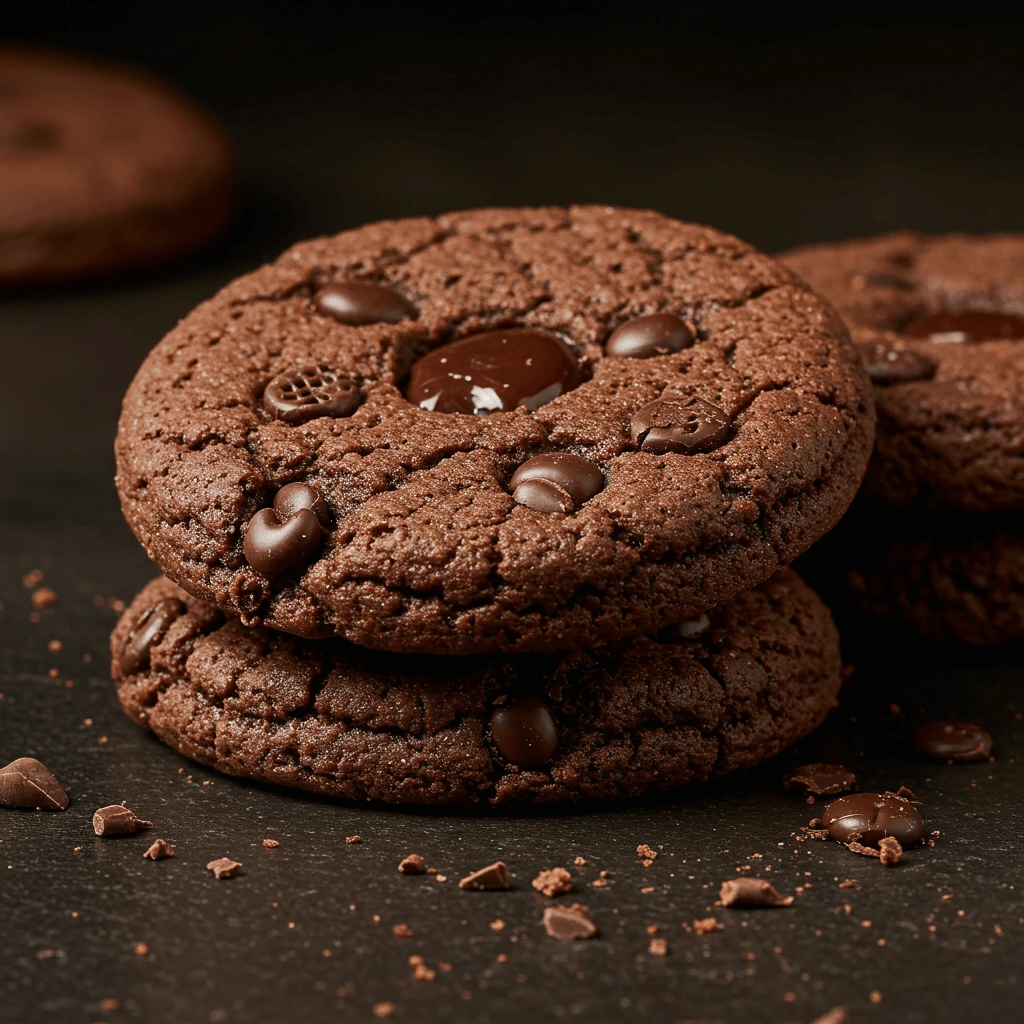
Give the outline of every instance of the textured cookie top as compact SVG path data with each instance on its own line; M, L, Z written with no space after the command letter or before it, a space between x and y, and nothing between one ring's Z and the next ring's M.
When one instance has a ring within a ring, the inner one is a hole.
M582 208L485 210L377 224L297 245L275 262L233 283L194 311L151 352L126 395L117 441L118 487L127 520L161 570L191 593L269 625L305 636L339 635L373 648L441 653L555 650L650 632L759 583L832 526L853 498L871 448L873 417L868 379L834 311L777 263L732 236L642 210ZM468 394L466 366L508 375L497 349L476 365L462 347L449 363L420 359L444 344L503 329L524 353L512 390L524 404L482 415L439 410L498 401L501 381ZM343 286L354 281L387 285L373 323L356 324ZM645 358L606 355L604 346L618 328L658 312L682 325L634 324L611 347L640 349ZM522 463L545 454L572 455L597 467L530 466L509 486ZM316 403L331 415L309 418Z
M927 236L901 231L869 239L807 246L783 254L779 257L831 301L845 319L875 381L878 428L875 453L865 480L865 492L876 500L904 507L918 506L976 511L1024 510L1024 236L1012 234Z
M10 282L79 272L85 264L95 271L132 266L217 233L231 209L232 162L228 142L210 120L173 91L140 74L95 61L64 55L0 47L0 280ZM174 217L198 221L176 224Z
M114 676L125 711L182 752L228 773L350 798L440 804L565 801L633 796L711 777L765 760L816 726L834 703L841 682L838 637L826 606L790 569L658 639L643 636L598 651L452 658L372 652L340 640L303 640L261 627L248 628L161 578L149 583L126 610L111 639Z

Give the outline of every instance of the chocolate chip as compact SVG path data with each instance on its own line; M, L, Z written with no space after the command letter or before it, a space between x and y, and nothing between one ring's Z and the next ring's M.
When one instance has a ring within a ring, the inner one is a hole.
M914 350L883 341L875 342L859 342L855 345L872 382L879 385L884 385L931 379L937 370L938 361Z
M566 344L554 336L530 329L508 328L474 335L441 346L424 355L413 365L406 394L410 401L425 409L439 412L484 415L523 406L532 411L579 385L581 376L577 358Z
M710 626L710 618L706 613L702 613L695 618L684 620L665 627L658 632L658 640L667 643L685 641L696 639L703 635Z
M793 788L804 794L829 795L852 791L856 785L856 776L842 765L823 763L814 763L799 767L784 777L784 786L787 791Z
M356 326L382 322L395 323L418 315L418 309L393 287L367 282L338 282L327 286L318 292L314 300L317 308L321 313L346 324Z
M934 313L917 318L905 326L901 331L904 335L940 343L963 343L1024 338L1024 319L1017 316L1001 313L978 311L964 311L949 313Z
M266 386L263 397L264 409L274 418L293 425L301 424L318 417L344 417L352 414L359 405L360 397L358 386L350 376L322 366L301 368L301 369L275 377Z
M732 420L724 410L700 397L685 398L660 398L643 407L634 414L630 424L630 436L642 451L658 454L670 452L689 455L716 447L727 438Z
M152 827L152 822L141 819L123 805L111 805L99 809L94 813L93 820L94 831L97 836L112 836L133 834Z
M479 891L506 890L510 888L509 874L506 864L500 860L492 864L473 872L459 881L460 889Z
M867 846L876 846L884 836L893 836L905 847L915 845L923 839L924 827L921 815L909 801L894 794L860 793L842 797L830 803L822 815L822 823L834 840L844 843L859 841Z
M533 457L521 465L510 478L509 487L518 503L542 512L574 512L604 487L604 474L596 464L582 457L569 453L552 453Z
M282 522L274 508L265 508L256 513L247 525L243 541L243 551L250 566L266 576L275 576L290 567L306 561L313 555L320 543L322 532L320 522L314 512L307 508L300 508Z
M301 482L296 482L283 486L275 495L272 506L280 521L285 521L301 509L312 511L319 521L321 526L326 529L330 524L330 515L328 507L319 491L308 484Z
M597 929L589 915L588 909L580 904L573 904L565 907L559 906L546 907L543 914L543 924L548 935L559 940L581 940L591 938L597 934Z
M68 807L69 799L59 783L45 765L33 758L24 757L15 760L0 770L0 805L15 808L31 808L62 811Z
M120 671L125 675L131 675L149 667L152 647L163 638L169 627L187 610L184 602L175 598L165 598L144 611L133 626L119 660Z
M542 870L531 882L533 888L544 895L550 897L567 893L573 890L572 875L564 867L556 867L551 869Z
M222 857L209 862L206 866L214 875L217 880L233 878L238 874L242 864L227 857Z
M495 745L506 760L522 769L540 768L554 756L558 743L558 727L550 710L544 702L531 695L524 694L512 698L494 708L490 717L491 736Z
M404 858L398 865L398 872L411 875L425 874L427 870L425 862L422 856L417 853L411 853Z
M795 900L793 896L783 897L767 880L746 877L727 880L722 883L719 897L723 906L744 908L785 907L791 906Z
M687 322L672 314L662 313L638 317L619 326L608 339L605 349L607 356L637 358L646 358L680 351L693 345L695 338L695 331Z
M912 734L911 742L915 750L922 756L941 761L966 763L987 760L991 754L993 744L990 734L978 726L964 721L949 720L927 722L917 727Z
M162 838L157 838L143 854L144 859L156 860L168 858L174 856L175 852L171 844Z

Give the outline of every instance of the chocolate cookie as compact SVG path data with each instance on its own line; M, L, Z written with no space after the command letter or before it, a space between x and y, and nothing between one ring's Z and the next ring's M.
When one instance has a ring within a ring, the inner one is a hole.
M800 553L839 519L859 484L872 442L873 417L868 380L833 310L778 264L735 238L649 212L600 207L476 211L378 224L298 245L197 308L148 356L126 395L117 439L117 483L127 521L162 571L191 593L255 621L308 637L336 635L379 649L459 654L567 649L649 632L755 585Z
M161 578L150 583L127 609L112 636L113 673L122 705L131 717L187 756L233 775L350 799L443 805L554 803L632 797L718 776L768 759L816 727L833 705L841 683L838 638L826 607L792 570L782 570L758 588L742 593L695 622L597 651L453 658L373 652L338 639L303 640L261 627L247 627Z
M138 73L78 57L0 47L0 285L72 278L138 267L171 259L207 243L224 229L234 207L232 160L227 141L209 119L168 88Z
M808 246L781 254L780 258L832 302L848 324L873 379L878 417L876 448L863 486L868 497L893 506L974 511L1019 511L1024 509L1024 235L973 236L958 234L930 237L906 231L864 240Z

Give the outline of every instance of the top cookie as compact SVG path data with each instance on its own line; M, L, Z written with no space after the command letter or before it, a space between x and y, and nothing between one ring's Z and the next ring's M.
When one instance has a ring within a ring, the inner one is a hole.
M803 551L840 518L858 487L873 441L870 384L835 312L786 269L736 238L650 212L598 207L474 211L378 224L297 245L272 264L238 280L192 312L146 359L125 398L116 447L117 483L126 518L154 561L185 590L247 618L309 638L334 634L380 649L442 653L557 650L650 632L755 585Z
M832 302L849 325L873 379L879 420L876 447L865 481L865 494L886 504L972 511L1024 510L1024 235L1003 234L986 236L955 234L931 237L903 231L865 240L806 246L779 256Z
M76 57L0 47L0 284L19 284L129 269L170 259L208 242L225 227L234 206L232 159L227 141L212 122L170 89L135 72Z

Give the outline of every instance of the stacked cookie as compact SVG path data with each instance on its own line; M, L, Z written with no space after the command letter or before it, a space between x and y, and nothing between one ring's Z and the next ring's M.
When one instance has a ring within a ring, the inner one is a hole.
M859 486L873 440L871 385L836 313L788 270L732 236L644 211L581 207L477 211L379 224L298 245L197 308L151 352L126 394L117 442L117 483L127 521L163 573L130 606L112 637L113 675L127 713L185 754L230 773L352 798L458 805L628 797L704 779L768 758L816 726L840 687L837 637L826 608L786 565L839 520Z
M1024 637L1024 536L1018 519L1024 507L1024 235L922 235L903 231L866 240L808 246L780 257L833 303L850 327L874 384L879 433L861 497L827 548L830 566L844 568L850 593L864 612L911 625L927 636L990 646Z

